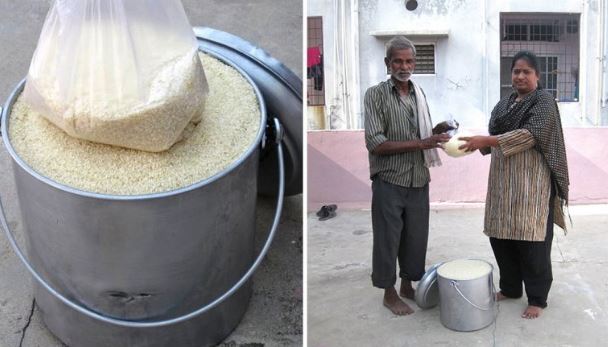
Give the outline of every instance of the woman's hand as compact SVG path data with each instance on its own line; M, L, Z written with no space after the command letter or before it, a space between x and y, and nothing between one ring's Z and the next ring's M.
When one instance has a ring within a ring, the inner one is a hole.
M458 137L458 135L455 135L459 140L466 141L466 143L460 146L459 145L459 149L464 149L468 152L474 151L486 147L497 146L497 140L495 136L480 136L462 137Z

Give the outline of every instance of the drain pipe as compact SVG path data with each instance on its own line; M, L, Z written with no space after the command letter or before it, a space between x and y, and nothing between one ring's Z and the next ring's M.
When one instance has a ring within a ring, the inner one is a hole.
M608 101L608 95L606 95L608 82L607 69L606 70L607 65L606 36L608 36L608 28L606 28L606 19L608 11L608 7L604 1L600 1L601 10L600 15L600 30L599 34L601 38L600 44L601 64L601 74L602 79L600 87L601 108L606 108Z
M352 75L351 93L352 111L354 119L352 129L362 129L363 127L361 105L360 73L359 39L359 0L355 0L351 2L351 26L352 32L351 39L353 54L351 71Z
M485 124L489 123L488 122L488 116L490 112L489 107L489 97L488 78L489 69L488 44L487 7L487 0L484 0L483 3L482 25L481 29L483 37L483 51L482 58L483 56L482 73L482 91L483 89L482 107L485 117Z
M601 121L601 117L602 109L606 103L604 99L604 76L605 72L604 67L605 58L604 45L604 36L605 10L606 6L604 1L599 1L598 18L598 28L597 33L598 37L597 41L598 43L597 47L598 51L598 66L597 81L596 85L598 88L598 100L597 104L598 109L595 116L595 124L596 126L600 125Z
M591 76L590 71L592 64L589 63L588 52L590 45L582 45L582 38L589 34L590 30L587 25L589 13L588 5L583 1L581 5L581 13L579 19L579 55L580 53L579 62L579 91L578 100L580 107L580 111L579 120L580 124L584 124L586 118L590 118L587 113L589 108L592 104L589 100L588 86L590 85Z

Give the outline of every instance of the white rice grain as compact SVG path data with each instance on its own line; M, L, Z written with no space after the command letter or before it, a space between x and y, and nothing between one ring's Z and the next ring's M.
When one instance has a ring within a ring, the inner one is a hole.
M30 112L27 106L19 100L15 104L10 115L9 138L18 155L37 172L61 184L89 192L118 195L134 195L166 192L190 185L210 177L226 168L244 154L254 143L260 124L260 111L254 90L239 72L216 59L201 53L209 88L200 124L192 129L192 134L187 139L177 143L167 151L154 153L95 143L71 137L45 119Z
M471 259L461 259L448 262L443 264L437 269L437 273L442 277L454 280L470 280L479 278L488 274L492 271L492 267L484 261Z

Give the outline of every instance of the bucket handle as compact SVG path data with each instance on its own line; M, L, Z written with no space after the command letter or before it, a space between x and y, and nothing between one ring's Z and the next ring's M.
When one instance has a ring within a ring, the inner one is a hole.
M284 162L282 147L281 143L284 135L283 128L278 119L274 118L275 143L277 147L279 176L279 184L277 204L273 221L266 241L260 253L246 273L227 291L203 307L178 317L159 321L142 321L126 320L107 317L71 301L61 294L45 281L33 268L26 257L17 244L13 234L8 225L1 200L0 201L0 221L14 251L32 275L38 282L42 286L54 296L68 306L77 311L93 319L114 325L131 328L152 328L166 326L176 324L191 319L204 313L217 306L233 294L250 278L262 261L268 251L276 232L283 206L283 197L285 185Z
M483 311L487 311L491 310L495 307L496 301L496 292L494 284L492 280L492 279L491 275L489 281L490 279L491 289L490 287L491 295L491 303L489 307L482 307L474 303L467 298L458 287L458 281L454 280L451 280L450 283L455 289L462 298L471 305L476 308Z

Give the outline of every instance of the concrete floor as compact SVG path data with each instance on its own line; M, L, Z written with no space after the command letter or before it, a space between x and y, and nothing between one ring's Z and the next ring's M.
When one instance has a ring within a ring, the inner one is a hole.
M222 346L295 346L302 344L302 194L286 199L279 229L271 250L254 276L254 293L247 312L238 328L223 342ZM289 0L228 1L208 0L182 0L192 26L205 26L229 32L245 39L264 49L302 78L302 2ZM44 326L32 299L31 278L12 251L5 237L0 235L0 347L54 347L63 345ZM0 105L4 102L17 83L26 75L30 60L51 0L0 0ZM4 148L0 145L0 196L9 216L9 222L22 241L23 232L18 211L9 157ZM259 198L256 239L259 249L274 211L274 200Z
M439 307L421 311L412 301L407 301L416 311L412 316L396 317L382 306L382 291L372 287L370 278L372 239L370 210L339 210L335 218L320 222L313 213L308 215L308 280L307 284L308 298L307 336L309 347L350 346L538 346L603 346L608 338L608 274L605 270L608 259L604 246L607 241L608 205L598 206L571 206L573 225L567 236L557 227L552 252L554 282L549 296L548 307L541 318L532 321L519 318L528 303L525 298L500 302L496 323L476 332L455 332L444 327L440 322ZM497 267L487 237L482 233L483 208L434 208L431 212L427 267L439 262L471 257L487 260L495 266L494 281L498 285Z

